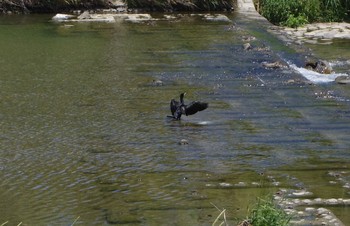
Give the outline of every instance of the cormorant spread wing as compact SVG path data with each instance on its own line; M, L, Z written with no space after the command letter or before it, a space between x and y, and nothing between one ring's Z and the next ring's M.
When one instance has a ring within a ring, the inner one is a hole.
M185 105L185 112L186 116L195 114L196 113L199 111L203 111L204 110L208 107L208 103L201 102L197 101L192 101L194 102L189 103L191 104Z
M170 103L170 108L172 115L171 117L178 120L180 119L182 114L185 114L186 116L195 114L196 113L199 111L205 110L208 106L208 103L196 101L191 102L189 105L185 105L183 100L185 93L181 93L180 96L180 102L176 101L177 100L172 99Z
M173 117L177 109L180 105L181 104L177 101L173 99L172 99L170 103L170 109Z

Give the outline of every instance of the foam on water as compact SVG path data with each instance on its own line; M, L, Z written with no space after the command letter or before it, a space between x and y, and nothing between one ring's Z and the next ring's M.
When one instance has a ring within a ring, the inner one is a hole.
M209 121L201 121L197 123L199 124L197 125L206 125L213 124L213 122Z
M302 75L309 80L315 83L327 83L335 81L336 78L340 76L347 76L347 74L343 73L339 73L323 74L313 71L303 68L297 66L293 64L291 64L290 67L301 74Z
M341 60L335 60L337 61L332 61L329 63L331 67L340 66L350 65L350 60L345 60L347 61Z

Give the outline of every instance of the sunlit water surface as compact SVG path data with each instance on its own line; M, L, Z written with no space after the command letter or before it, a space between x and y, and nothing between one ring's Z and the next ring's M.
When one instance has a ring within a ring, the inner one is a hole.
M232 224L245 217L248 206L254 202L256 197L273 193L281 188L306 188L319 198L350 198L350 189L343 184L350 183L350 114L350 88L327 80L312 85L295 69L302 67L303 57L267 32L257 24L232 14L228 16L236 23L204 21L202 17L185 16L178 20L141 23L84 23L67 26L50 22L51 15L8 16L0 18L0 127L0 223L8 221L12 226L22 222L28 225L94 225L124 224L137 225L211 225L219 212L214 206L227 209L227 218ZM209 102L209 109L176 122L169 119L169 100L186 91L187 95L185 101L198 100ZM311 46L319 57L338 63L339 73L349 73L349 42L341 42L330 46ZM262 61L273 62L282 58L294 64L295 68L271 70L263 68ZM334 212L346 225L350 223L348 206L334 208ZM342 171L346 181L330 183L329 171ZM242 45L246 36L255 36L256 40L251 42L252 46L261 50L244 51ZM153 85L153 80L162 80L162 86ZM178 144L183 139L188 140L187 146Z

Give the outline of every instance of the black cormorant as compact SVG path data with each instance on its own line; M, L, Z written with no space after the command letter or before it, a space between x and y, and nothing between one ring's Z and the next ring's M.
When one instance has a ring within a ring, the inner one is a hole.
M194 101L187 105L184 104L184 95L187 93L181 93L180 96L180 102L179 102L174 99L171 100L170 104L170 108L172 115L171 117L179 121L183 113L184 114L187 115L186 116L195 114L196 113L199 111L205 110L208 106L208 103L196 101Z

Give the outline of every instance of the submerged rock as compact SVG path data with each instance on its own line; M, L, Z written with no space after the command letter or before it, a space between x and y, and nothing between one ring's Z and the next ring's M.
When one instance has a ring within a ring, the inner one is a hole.
M105 219L108 224L116 224L120 225L121 224L140 224L141 222L136 214L130 211L126 211L108 210L106 214Z
M87 19L91 19L91 16L89 12L88 11L84 11L81 15L78 16L78 19L81 20Z
M153 86L163 86L163 82L160 80L153 80L152 83Z
M71 19L76 17L76 16L68 14L59 14L61 13L57 14L53 17L52 18L53 21L63 21Z
M215 15L210 14L206 14L205 16L204 14L204 17L206 20L213 21L231 22L232 22L227 16L220 14L213 14Z
M232 184L223 182L218 184L222 187L232 187Z
M276 61L276 62L269 63L267 62L263 62L262 65L266 68L276 69L281 68L286 68L287 66L281 62L280 61Z
M63 14L56 14L52 19L53 21L60 22L104 22L115 22L114 15L115 14L90 14L90 13L86 11L77 17L75 15Z
M350 76L339 76L335 79L335 83L336 82L339 84L350 84Z
M312 195L312 193L308 191L304 190L300 190L302 191L296 191L291 194L294 196L307 196Z
M255 41L256 39L256 37L248 35L247 36L243 35L245 36L242 36L241 40L242 38L242 41L246 41L250 42L251 41Z
M239 182L237 183L233 186L240 187L245 187L248 185L244 182Z
M244 44L243 45L243 49L247 51L247 50L251 50L252 48L251 44L250 43L246 43Z
M318 60L314 61L310 61L306 62L305 67L306 69L311 70L312 70L321 74L331 74L333 70L332 69L332 68L328 62L321 60Z
M126 18L125 19L126 21L135 22L148 21L153 19L151 15L149 14L126 14ZM119 15L117 14L116 14L117 16Z
M189 144L188 140L184 139L182 139L179 141L179 145L185 145Z

